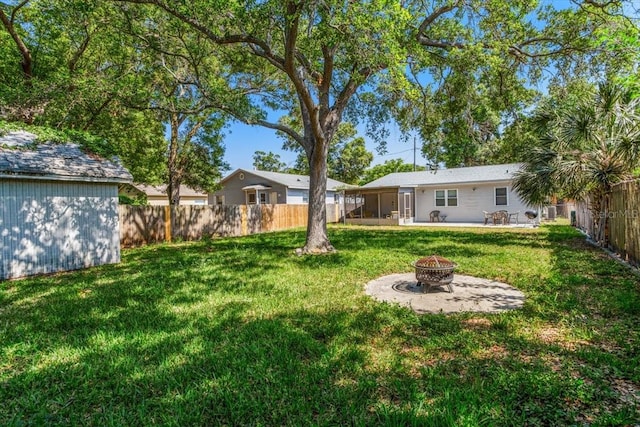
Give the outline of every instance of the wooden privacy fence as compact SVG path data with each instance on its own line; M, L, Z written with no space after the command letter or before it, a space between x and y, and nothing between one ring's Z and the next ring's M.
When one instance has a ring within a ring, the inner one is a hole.
M611 203L609 217L609 239L611 247L625 259L630 262L636 265L640 264L640 181L630 181L617 184L613 187L613 191L611 195Z
M177 239L184 240L197 240L204 237L227 236L240 236L307 226L308 205L280 205L262 205L172 206L133 206L123 205L119 206L120 229L120 241L123 246L134 246ZM340 218L339 206L331 203L327 208L327 222L338 222Z
M640 265L640 180L619 183L613 186L610 205L607 220L609 243L610 248L630 263L636 265ZM589 208L589 202L577 202L576 209L576 225L585 231L588 235L593 237L593 214Z

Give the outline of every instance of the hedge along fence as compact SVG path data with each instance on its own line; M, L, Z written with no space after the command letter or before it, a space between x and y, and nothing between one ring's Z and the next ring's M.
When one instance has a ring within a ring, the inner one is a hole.
M624 182L614 185L612 189L611 198L607 220L609 243L610 248L631 264L640 265L640 180ZM576 206L576 214L577 226L585 231L589 236L593 236L593 214L589 208L589 202L579 202Z
M233 205L199 206L194 205L182 206L119 206L120 230L120 241L122 246L134 246L174 240L198 240L204 237L231 236L240 236L307 226L308 205L280 205ZM327 222L338 222L340 218L339 204L328 204L327 209Z

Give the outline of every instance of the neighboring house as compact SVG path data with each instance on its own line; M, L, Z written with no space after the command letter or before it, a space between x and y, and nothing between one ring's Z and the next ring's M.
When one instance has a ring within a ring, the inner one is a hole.
M57 272L120 262L120 246L118 212L118 184L131 182L132 178L128 171L120 165L85 152L77 145L40 142L32 133L17 131L0 136L0 280L36 274Z
M160 185L156 186L141 184L133 184L120 187L120 194L124 194L133 199L137 199L142 195L146 196L148 205L157 206L169 206L169 200L165 185ZM208 194L199 192L182 184L180 187L180 205L207 205Z
M243 205L266 204L308 204L309 198L309 176L254 170L250 171L238 169L226 177L221 181L222 189L209 195L209 204L218 205ZM341 189L355 187L329 178L327 182L326 204L343 204Z
M346 222L366 224L400 224L416 222L426 222L443 219L447 222L484 222L485 218L484 212L492 212L504 210L517 215L517 221L526 222L525 211L533 209L522 201L512 187L513 174L520 168L520 164L503 164L499 165L444 169L431 171L392 173L356 189L350 189L345 192L345 202ZM511 220L516 221L516 215L512 215ZM437 218L434 211L439 211Z

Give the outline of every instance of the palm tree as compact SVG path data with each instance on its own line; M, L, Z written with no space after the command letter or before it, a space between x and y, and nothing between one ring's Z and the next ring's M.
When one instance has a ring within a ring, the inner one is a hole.
M531 150L521 171L516 174L514 187L523 199L533 205L542 205L552 196L588 201L594 220L594 240L603 245L607 243L607 222L612 184L633 178L633 172L639 167L640 153L640 99L632 97L630 91L620 86L606 83L598 86L597 90L592 89L584 92L574 100L568 100L556 108L542 107L534 117L540 144Z

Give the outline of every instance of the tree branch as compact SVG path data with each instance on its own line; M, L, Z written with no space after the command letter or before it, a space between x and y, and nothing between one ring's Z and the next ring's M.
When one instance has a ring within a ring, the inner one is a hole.
M30 0L23 0L13 8L13 10L11 14L11 23L13 24L15 21L15 17L17 12L28 3L29 3Z
M25 0L18 5L13 11L11 15L11 21L6 15L2 9L0 9L0 20L5 28L11 36L15 43L22 57L21 67L25 78L28 82L33 76L33 69L32 56L30 50L25 44L13 25L16 9L24 6L29 0Z

